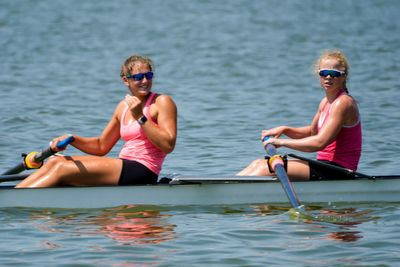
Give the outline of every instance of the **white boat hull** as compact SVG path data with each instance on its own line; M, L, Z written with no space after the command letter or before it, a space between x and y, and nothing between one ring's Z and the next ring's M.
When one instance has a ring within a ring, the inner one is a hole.
M16 189L8 187L0 187L0 207L71 208L101 208L132 204L137 205L225 205L248 204L267 204L288 203L288 200L279 182L275 181L255 182L228 182L221 178L216 182L210 182L211 178L197 178L196 181L202 181L202 184L177 184L171 185L167 184L155 185L133 186L74 187L22 189ZM371 202L400 202L400 179L380 179L374 180L359 179L355 180L294 182L293 185L301 204L318 203Z

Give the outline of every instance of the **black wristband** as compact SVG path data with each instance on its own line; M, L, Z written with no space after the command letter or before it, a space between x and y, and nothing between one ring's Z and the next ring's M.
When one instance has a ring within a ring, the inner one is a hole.
M143 115L143 116L138 119L137 122L140 124L138 125L142 125L148 120L146 116Z

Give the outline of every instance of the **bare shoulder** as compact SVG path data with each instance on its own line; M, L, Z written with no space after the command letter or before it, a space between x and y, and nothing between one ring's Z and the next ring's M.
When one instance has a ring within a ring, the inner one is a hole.
M158 122L159 126L163 128L174 129L175 129L176 132L177 116L177 108L175 103L172 98L168 95L160 94L161 95L157 95L156 99L154 101L154 107L152 115Z
M116 107L114 112L113 117L119 120L120 120L121 117L124 109L127 107L124 100L121 100Z
M335 103L333 107L332 112L333 114L337 114L339 116L343 119L343 125L347 126L351 126L358 122L359 120L359 112L357 104L355 100L352 96L348 95L342 95Z
M345 94L341 96L340 96L338 100L335 102L335 106L338 108L348 109L352 109L357 108L357 104L355 100L352 96Z
M171 96L163 94L158 94L155 100L156 105L160 107L169 108L176 108L176 105L174 101Z
M159 103L163 103L168 102L174 103L174 102L171 96L164 94L159 94L156 96L156 100L155 101Z

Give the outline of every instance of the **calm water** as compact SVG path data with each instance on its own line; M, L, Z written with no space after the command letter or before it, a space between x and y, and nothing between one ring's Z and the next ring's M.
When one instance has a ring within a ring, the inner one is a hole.
M300 126L309 123L323 94L311 70L314 61L323 49L339 48L347 54L351 65L350 92L359 101L364 128L364 148L359 171L371 174L399 174L398 163L400 150L399 93L400 2L396 1L268 1L81 1L40 1L0 1L0 169L4 170L18 162L20 153L43 149L53 137L66 133L90 136L99 134L111 116L115 106L127 92L118 76L120 65L125 58L134 53L149 55L156 64L154 91L170 94L176 101L179 111L179 136L175 151L167 159L162 173L209 176L234 174L254 159L265 155L259 141L260 130L283 124ZM380 205L369 203L361 205L314 207L317 213L327 208L348 214L366 213L348 225L312 222L291 218L282 207L257 206L207 207L120 207L104 210L46 210L0 209L0 265L101 266L264 266L268 265L323 266L395 266L398 261L400 207L398 203ZM120 142L109 155L116 157L121 146ZM70 147L68 154L81 153Z

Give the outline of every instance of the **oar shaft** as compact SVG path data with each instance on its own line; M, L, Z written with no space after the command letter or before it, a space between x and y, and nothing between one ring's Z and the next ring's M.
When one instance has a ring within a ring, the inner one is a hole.
M40 162L47 158L56 153L56 152L51 149L51 147L49 147L43 150L39 153L34 156L34 160L37 162ZM65 149L68 145L69 144L74 141L74 137L72 136L70 136L65 139L57 143L56 147L59 149Z
M23 171L24 169L25 171L25 164L22 162L17 165L6 171L7 172L2 173L2 175L8 175L18 173Z
M283 161L282 161L275 164L274 164L273 168L290 202L292 206L292 207L296 208L300 207L300 204L294 189L288 177L284 166ZM268 156L272 157L278 155L275 146L271 144L267 144L265 148L266 152L267 152Z
M0 183L4 182L17 181L23 180L29 176L31 174L12 174L8 175L0 175Z
M41 162L52 155L56 153L56 152L51 149L51 147L49 147L34 155L33 160L33 161L37 163ZM25 158L23 161L12 168L1 174L4 175L17 174L27 169L27 167L25 163ZM70 136L65 139L57 143L57 148L62 149L63 149L69 144L74 141L74 136Z

